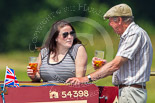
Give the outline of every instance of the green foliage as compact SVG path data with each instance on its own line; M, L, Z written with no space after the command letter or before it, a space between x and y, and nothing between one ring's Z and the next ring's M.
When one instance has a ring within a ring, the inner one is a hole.
M155 24L152 24L154 23L148 20L147 21L143 19L139 19L138 21L137 19L137 23L143 28L145 28L146 32L150 35L154 35L155 31L154 26L155 28Z
M8 30L8 34L6 38L7 42L6 44L7 46L7 50L21 49L25 49L25 51L28 47L28 43L30 43L34 36L35 30L38 25L39 25L38 22L39 22L44 18L46 17L49 12L46 10L40 10L39 12L35 14L28 12L24 13L19 16L17 16L13 17L11 21L8 25L7 32ZM44 34L48 31L47 28L48 25L44 26L46 27L40 28L38 28L42 30L40 30L40 34L38 36L38 40L41 41L44 36Z
M108 21L103 19L103 16L106 11L112 6L123 2L128 4L133 8L134 14L136 18L140 18L138 15L139 15L140 8L134 8L140 3L135 1L134 4L132 2L128 1L116 1L114 0L110 2L106 1L97 0L95 1L91 0L81 1L80 0L76 1L66 1L62 0L58 1L48 0L30 1L31 0L23 1L15 0L10 2L2 0L0 2L0 10L1 14L3 14L0 18L1 25L0 26L1 30L0 41L0 52L4 52L14 50L28 50L30 45L34 44L38 46L41 46L45 38L45 37L50 29L52 24L57 20L66 19L71 21L74 20L73 25L76 29L78 33L86 33L82 35L101 35L96 24L92 24L95 22L104 27L104 35L107 31L109 35L109 36L113 36L113 30L112 30L110 26L109 28ZM141 20L140 23L145 22L145 24L143 23L142 26L144 25L146 29L148 28L148 31L152 32L155 29L149 29L150 28L154 28L154 24L149 27L149 24L151 24L146 22L150 21L151 23L151 20L147 20L147 16L144 16L144 20L141 16ZM150 12L143 12L143 14L147 14ZM152 13L148 14L153 17ZM152 7L152 3L148 5ZM148 26L145 26L147 24ZM80 17L82 18L77 18Z

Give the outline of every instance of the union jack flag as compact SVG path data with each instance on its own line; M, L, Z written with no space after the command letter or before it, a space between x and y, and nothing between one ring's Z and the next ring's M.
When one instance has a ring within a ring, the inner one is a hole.
M15 74L15 78L14 87L19 87L19 83Z
M6 71L5 78L4 85L16 87L19 87L19 83L16 77L15 72L13 69L6 67Z

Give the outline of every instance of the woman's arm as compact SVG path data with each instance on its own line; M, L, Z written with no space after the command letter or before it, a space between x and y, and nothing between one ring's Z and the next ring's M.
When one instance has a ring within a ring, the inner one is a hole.
M78 49L77 54L75 61L76 75L76 77L81 77L85 76L86 71L87 67L87 54L85 49L84 46L80 46Z
M41 53L39 53L38 60L38 64L37 68L38 72L39 72L42 61L41 60Z

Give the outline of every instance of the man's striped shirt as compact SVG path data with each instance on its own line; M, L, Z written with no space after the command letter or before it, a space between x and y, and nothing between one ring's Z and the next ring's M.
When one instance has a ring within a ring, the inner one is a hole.
M124 84L127 85L135 84L144 83L147 81L149 81L150 74L150 70L152 62L153 51L151 41L147 33L143 29L133 22L132 22L125 31L120 38L120 41L118 51L116 55L117 56L121 56L129 59L128 60L128 61L123 64L120 68L120 69L113 73L113 84L116 85Z

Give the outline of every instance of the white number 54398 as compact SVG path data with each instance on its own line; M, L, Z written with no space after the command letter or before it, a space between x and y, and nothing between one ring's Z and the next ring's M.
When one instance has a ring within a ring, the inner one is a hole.
M89 95L88 90L83 90L85 91L82 90L78 90L80 91L71 91L65 92L67 91L62 91L62 98L64 98L71 97L69 98L75 97L73 98L80 97L88 97Z

